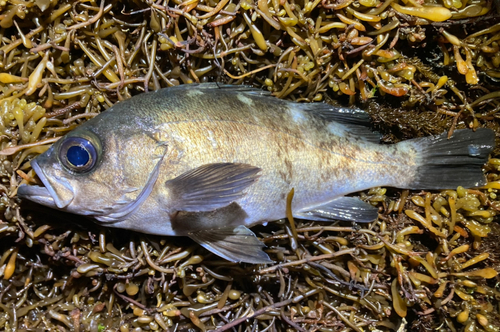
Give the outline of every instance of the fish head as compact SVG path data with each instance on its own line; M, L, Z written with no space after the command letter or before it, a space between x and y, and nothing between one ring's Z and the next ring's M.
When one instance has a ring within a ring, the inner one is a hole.
M102 158L103 151L100 138L94 132L83 130L75 130L62 138L52 145L48 150L31 161L32 167L44 186L30 185L21 185L18 190L18 196L49 207L80 214L88 214L78 203L80 197L91 192L93 197L103 195L102 190L97 190L95 180Z
M106 125L100 126L101 122L93 122L89 121L66 135L59 140L45 152L31 161L32 167L44 186L30 185L21 185L18 189L18 196L46 206L68 212L92 217L104 223L121 221L135 210L151 191L156 175L150 176L160 162L158 156L166 149L158 148L158 144L146 135L139 136L126 130L114 130ZM156 155L154 159L150 154Z

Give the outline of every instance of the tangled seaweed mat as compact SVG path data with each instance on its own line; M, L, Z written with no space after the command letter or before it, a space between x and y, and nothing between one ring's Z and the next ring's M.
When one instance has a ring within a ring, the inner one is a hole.
M3 216L0 223L0 329L7 331L142 331L149 330L192 331L197 330L268 331L499 331L500 227L494 217L500 210L500 159L492 158L485 167L489 183L484 188L421 192L376 188L358 195L380 209L379 220L367 225L331 224L284 220L253 228L267 245L275 266L259 266L227 263L184 238L165 238L99 228L86 220L23 203L15 197L18 184L38 181L28 162L62 135L116 103L137 93L175 85L218 80L233 84L247 83L271 91L278 97L307 102L323 100L366 108L386 143L462 128L490 127L499 133L500 19L492 1L350 0L248 0L107 1L9 0L0 2L0 208ZM499 144L492 157L499 157Z

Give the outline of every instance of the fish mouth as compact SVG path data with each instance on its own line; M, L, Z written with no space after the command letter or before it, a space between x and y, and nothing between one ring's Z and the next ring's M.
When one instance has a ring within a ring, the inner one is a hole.
M52 197L46 187L35 185L29 185L23 184L19 186L17 193L18 197L25 198L39 204L50 207L55 208L57 207Z
M19 197L25 198L37 203L53 208L63 209L69 205L72 201L74 196L72 188L65 179L58 179L58 184L62 185L61 188L67 197L66 199L61 199L38 164L37 160L32 160L30 164L45 187L34 185L20 185L17 193Z

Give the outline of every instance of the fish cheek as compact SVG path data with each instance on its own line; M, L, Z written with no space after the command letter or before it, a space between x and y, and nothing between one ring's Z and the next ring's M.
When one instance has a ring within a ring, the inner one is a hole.
M114 185L112 180L108 179L103 179L99 176L95 176L79 177L75 187L75 199L72 208L74 213L85 214L95 214L93 213L101 214L107 209L115 204L119 197L119 188L113 188Z
M72 176L72 182L74 180L76 193L73 209L78 209L80 214L102 214L114 207L120 199L126 201L128 195L133 196L135 192L133 186L129 185L126 176L122 167L114 146L107 146L106 153L101 155L99 162L92 171L82 174L76 174Z
M202 212L193 212L177 211L170 216L171 220L172 230L179 235L186 235L189 233L201 230L221 228L233 225L235 226L243 224L248 215L237 203L234 202L229 205L212 211Z

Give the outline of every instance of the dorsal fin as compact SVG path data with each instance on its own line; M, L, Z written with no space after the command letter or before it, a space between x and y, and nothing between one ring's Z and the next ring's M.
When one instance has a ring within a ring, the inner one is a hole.
M295 103L291 101L286 101L297 107L301 110L322 118L327 121L331 121L336 122L345 126L349 132L367 141L375 143L379 143L381 137L380 133L372 131L371 126L371 119L368 113L360 109L333 106L327 103ZM195 84L189 84L189 88L208 89L219 89L262 97L274 98L269 91L260 89L246 85L236 85L213 83L207 83ZM177 88L184 87L182 85Z
M198 84L194 83L189 85L190 88L209 89L214 89L214 90L218 89L232 91L237 92L254 95L265 96L271 96L271 92L253 87L248 85L233 85L229 84L211 83L202 83Z
M303 104L299 104L302 110L313 114L322 118L327 121L332 121L344 125L349 132L367 141L375 143L380 143L381 134L371 129L371 119L368 113L360 109L352 108L339 107L324 103L307 103Z

